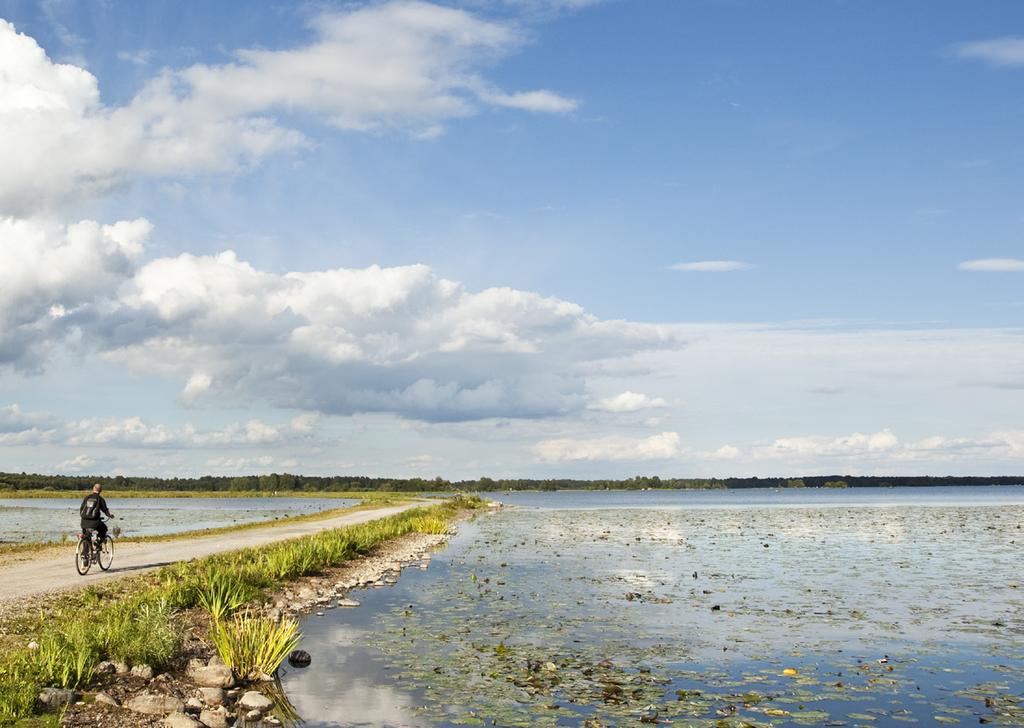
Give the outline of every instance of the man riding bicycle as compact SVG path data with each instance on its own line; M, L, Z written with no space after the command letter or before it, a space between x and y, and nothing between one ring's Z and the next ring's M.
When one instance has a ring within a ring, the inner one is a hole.
M84 534L91 530L97 531L101 542L107 537L107 527L101 519L101 514L105 514L109 518L114 518L113 514L109 511L105 500L101 495L102 485L97 483L92 486L92 492L84 498L80 507L81 525L82 530Z

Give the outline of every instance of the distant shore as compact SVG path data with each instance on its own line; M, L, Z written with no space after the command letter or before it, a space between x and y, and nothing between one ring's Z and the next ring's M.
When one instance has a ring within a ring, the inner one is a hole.
M316 476L283 475L185 479L76 477L0 474L0 499L57 498L83 497L93 482L101 482L112 495L122 498L347 498L363 500L382 498L498 492L675 491L769 489L918 488L970 486L1024 486L1024 476L810 476L791 478L667 478L640 476L624 480L526 479L481 479L468 481L364 478L328 478ZM242 488L243 483L254 487Z

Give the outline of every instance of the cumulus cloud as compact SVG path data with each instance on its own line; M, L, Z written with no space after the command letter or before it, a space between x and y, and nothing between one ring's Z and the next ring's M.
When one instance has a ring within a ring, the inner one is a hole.
M0 321L0 361L26 369L42 367L47 354L62 341L105 353L138 373L169 376L182 381L182 400L191 404L215 399L266 402L278 407L328 413L393 412L406 417L432 421L509 417L544 417L578 411L586 406L585 369L594 363L650 349L680 346L684 342L674 327L598 319L571 302L505 287L472 292L420 265L275 274L257 269L229 251L216 256L177 255L138 265L142 242L150 227L143 219L104 227L90 221L62 228L8 219L9 236L0 239L11 266L0 272Z
M45 359L53 343L63 337L71 323L98 302L116 294L117 287L133 273L151 226L144 218L104 226L90 220L68 225L0 217L0 315L0 364L11 364L24 369L38 368Z
M81 472L96 465L96 459L86 454L79 454L79 455L59 463L56 467L59 472Z
M752 264L740 261L730 260L710 260L706 261L701 261L677 263L671 266L672 270L687 272L730 272L749 269L753 267Z
M667 406L667 402L661 397L651 397L645 394L628 391L616 395L601 399L591 405L591 409L616 413L629 413L651 408L662 408Z
M895 463L900 461L949 462L965 459L980 461L1004 458L1017 459L1024 456L1024 430L1004 430L971 437L952 437L936 435L913 441L901 441L889 428L873 433L855 433L840 437L809 436L777 439L771 445L753 448L752 454L756 460L786 459L794 463L816 461L821 462L838 461Z
M755 452L759 457L780 457L785 458L851 456L858 456L868 453L891 452L900 442L890 430L886 429L875 433L866 434L857 432L843 437L831 438L812 436L777 439L770 445Z
M566 438L545 440L537 444L534 449L537 456L542 460L548 462L583 461L642 461L670 459L681 455L680 438L678 432L663 432L646 438L610 437L591 439L576 439Z
M496 417L541 417L579 410L585 406L584 368L588 363L647 349L682 345L672 327L596 319L574 303L502 287L472 293L421 265L388 268L344 269L280 275L259 271L229 252L216 256L180 256L156 260L137 271L106 321L146 321L135 329L139 338L109 347L110 355L139 371L164 373L187 382L184 396L206 398L220 396L266 399L277 406L329 413L392 412L411 418L438 421ZM115 341L100 321L92 330L100 341Z
M980 272L1019 272L1024 271L1024 259L1002 258L989 258L964 261L957 265L960 270Z
M313 40L296 48L277 50L241 49L232 62L218 65L199 64L180 70L163 69L122 107L103 104L97 78L81 67L53 62L33 38L17 32L13 24L0 20L0 170L0 214L24 214L92 193L100 193L139 175L163 175L228 170L284 149L308 146L305 136L280 122L283 115L303 113L341 130L372 132L392 130L428 137L442 132L445 121L474 114L482 107L499 106L545 113L571 112L577 103L550 90L504 91L480 76L479 68L523 43L521 36L509 25L483 20L465 11L424 2L398 1L320 15L312 23Z
M999 67L1009 67L1024 66L1024 38L1012 36L964 43L954 46L954 52L962 58L982 60Z
M117 418L87 418L67 422L46 413L25 412L17 404L0 407L0 445L12 446L41 444L45 443L79 447L90 446L140 447L149 448L216 448L240 446L262 446L306 439L314 435L317 415L308 413L297 416L288 425L273 425L257 419L231 424L224 427L204 430L189 424L178 427L148 423L139 417Z

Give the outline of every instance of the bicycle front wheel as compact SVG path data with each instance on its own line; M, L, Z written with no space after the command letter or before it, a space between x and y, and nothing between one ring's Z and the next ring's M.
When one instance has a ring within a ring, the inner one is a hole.
M80 539L76 548L75 557L76 569L80 575L86 575L91 565L90 552L91 551L90 544L86 539Z
M113 543L110 537L104 539L100 547L98 561L100 568L104 571L108 570L112 564L113 554Z

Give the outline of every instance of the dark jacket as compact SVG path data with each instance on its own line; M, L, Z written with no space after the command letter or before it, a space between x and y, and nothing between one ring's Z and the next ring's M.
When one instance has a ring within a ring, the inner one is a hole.
M111 518L111 516L104 498L100 495L96 493L91 493L84 498L80 507L80 513L83 521L99 521L99 514L102 513ZM87 504L91 499L96 499L98 507L96 510L96 517L92 519L86 518L85 514L86 512Z

